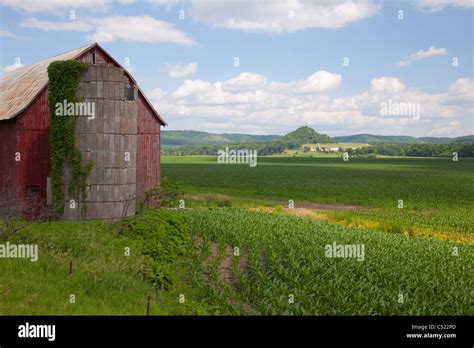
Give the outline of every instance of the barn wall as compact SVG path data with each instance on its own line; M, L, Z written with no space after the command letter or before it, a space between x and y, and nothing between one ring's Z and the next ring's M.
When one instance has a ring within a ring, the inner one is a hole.
M41 92L28 109L23 112L17 119L16 131L17 139L17 148L21 155L21 160L18 164L18 195L20 202L24 202L27 195L27 187L37 187L39 190L37 199L46 200L46 179L50 174L51 170L51 166L49 142L49 116L48 93L47 88Z
M17 151L16 120L12 120L8 121L0 122L0 198L3 203L16 199L17 195L17 187L18 183L17 176L17 163L15 160L15 154Z
M137 102L138 106L137 123L138 128L137 133L137 199L142 199L146 191L160 184L160 123L142 95L138 92L138 98Z

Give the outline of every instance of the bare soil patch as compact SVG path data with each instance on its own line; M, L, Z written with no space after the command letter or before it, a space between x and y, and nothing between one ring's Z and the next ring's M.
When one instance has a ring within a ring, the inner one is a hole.
M219 275L222 281L223 281L231 286L235 289L237 288L237 282L233 273L232 267L233 249L228 245L226 245L225 250L224 256L221 261L219 268Z
M366 210L367 208L361 206L341 204L323 203L304 202L298 203L300 202L294 204L296 210L297 209L317 210L330 211L347 211L362 210Z
M203 274L203 278L205 282L209 281L209 279L211 272L209 265L210 262L217 257L218 251L218 243L214 242L212 242L209 248L209 253L203 261L203 265L205 270Z

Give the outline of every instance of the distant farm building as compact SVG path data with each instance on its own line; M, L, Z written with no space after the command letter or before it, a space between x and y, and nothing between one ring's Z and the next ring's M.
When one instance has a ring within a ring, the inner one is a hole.
M82 75L77 91L77 98L82 101L95 103L96 118L78 117L75 132L75 145L82 155L83 161L92 160L93 166L87 180L87 199L77 202L79 209L69 209L70 197L64 196L65 209L63 219L81 219L80 206L87 205L87 219L114 220L134 213L136 200L143 198L145 191L160 184L160 127L166 124L127 71L98 44L95 43L13 71L0 78L0 200L9 197L13 203L21 205L30 201L42 201L45 205L51 202L50 182L51 170L50 137L50 107L48 103L48 65L54 61L75 60L89 64L88 71ZM129 153L129 160L124 160L124 153Z

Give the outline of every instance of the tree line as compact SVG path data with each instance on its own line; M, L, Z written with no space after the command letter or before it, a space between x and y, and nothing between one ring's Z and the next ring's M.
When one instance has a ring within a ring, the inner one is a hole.
M397 156L433 157L452 157L455 151L459 157L474 157L474 143L460 143L438 144L398 144L386 143L384 144L376 144L372 146L359 148L354 150L348 148L347 152L352 156L367 156L374 155Z
M436 157L452 157L454 152L457 152L459 157L474 157L474 143L425 144L404 144L382 143L366 147L345 150L353 157L369 157L377 155L394 156ZM223 144L217 145L193 145L170 147L162 147L162 154L165 156L186 156L191 155L212 156L216 156L218 151L226 148L238 150L238 149L257 150L258 156L268 156L284 152L287 149L301 149L301 144L294 142L280 140L276 141L264 142Z

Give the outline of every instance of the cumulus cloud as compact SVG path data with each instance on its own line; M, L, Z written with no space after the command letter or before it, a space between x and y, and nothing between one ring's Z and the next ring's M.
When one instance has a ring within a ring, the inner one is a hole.
M91 24L81 21L53 22L55 21L41 21L36 18L29 18L22 21L21 24L23 27L43 30L46 31L74 31L87 32L93 30L93 26Z
M167 65L169 76L173 78L181 78L189 76L197 72L198 68L197 67L197 62L193 62L185 65Z
M191 16L197 21L216 27L240 30L250 32L262 32L275 33L292 32L312 28L340 28L373 16L379 13L382 8L382 3L369 0L343 0L321 1L285 0L270 1L266 0L246 1L244 7L241 2L211 1L192 0Z
M424 50L420 50L416 53L412 54L407 58L403 60L398 63L398 66L402 67L410 65L414 62L420 60L428 58L435 56L445 55L449 54L446 48L437 48L433 46L432 46L428 48L430 49Z
M272 82L269 86L269 90L273 92L294 93L301 94L316 93L329 91L336 88L340 86L342 78L341 75L335 74L330 73L326 71L318 71L310 76L304 80L292 81L288 83Z
M121 39L129 41L138 41L152 43L160 42L163 43L169 42L185 45L195 45L196 43L193 39L189 38L185 32L178 30L171 24L167 22L155 19L149 16L111 16L103 18L94 18L89 20L96 25L95 32L89 38L93 41L112 41L117 39Z
M327 74L339 76L328 72L316 72L304 80L287 82L269 81L264 75L246 72L225 81L186 80L172 92L168 93L160 89L151 90L148 94L150 99L175 129L194 129L220 132L285 133L302 124L310 125L319 131L333 135L355 133L402 134L418 136L429 134L435 128L443 129L446 135L462 135L472 126L474 82L471 78L461 78L453 82L444 93L428 93L406 86L400 79L393 77L378 77L371 80L368 89L362 93L344 97L332 97L328 88L314 88L311 83L313 75L320 76ZM413 103L420 106L421 113L419 118L409 117L385 116L381 113L381 104L389 102L394 103Z
M233 93L237 92L252 91L259 89L265 86L268 83L264 75L245 72L235 77L223 82L222 87L224 91L232 92Z
M86 17L80 20L68 21L45 21L39 20L33 17L24 20L21 25L25 27L48 31L68 31L91 32L87 39L93 41L100 41L104 42L118 40L146 42L149 43L173 43L190 46L194 45L197 43L184 32L177 29L171 24L167 22L159 20L149 16L118 16L94 17Z
M406 88L404 84L397 78L389 77L382 77L378 78L375 78L371 80L371 91L375 92L379 92L398 93L402 91Z
M471 0L418 0L416 5L420 10L432 12L436 12L441 10L446 7L469 8L474 7L474 2Z
M38 12L56 13L79 9L94 11L104 11L109 9L114 0L76 0L68 1L46 0L0 0L0 5L8 7L18 11L31 13Z

